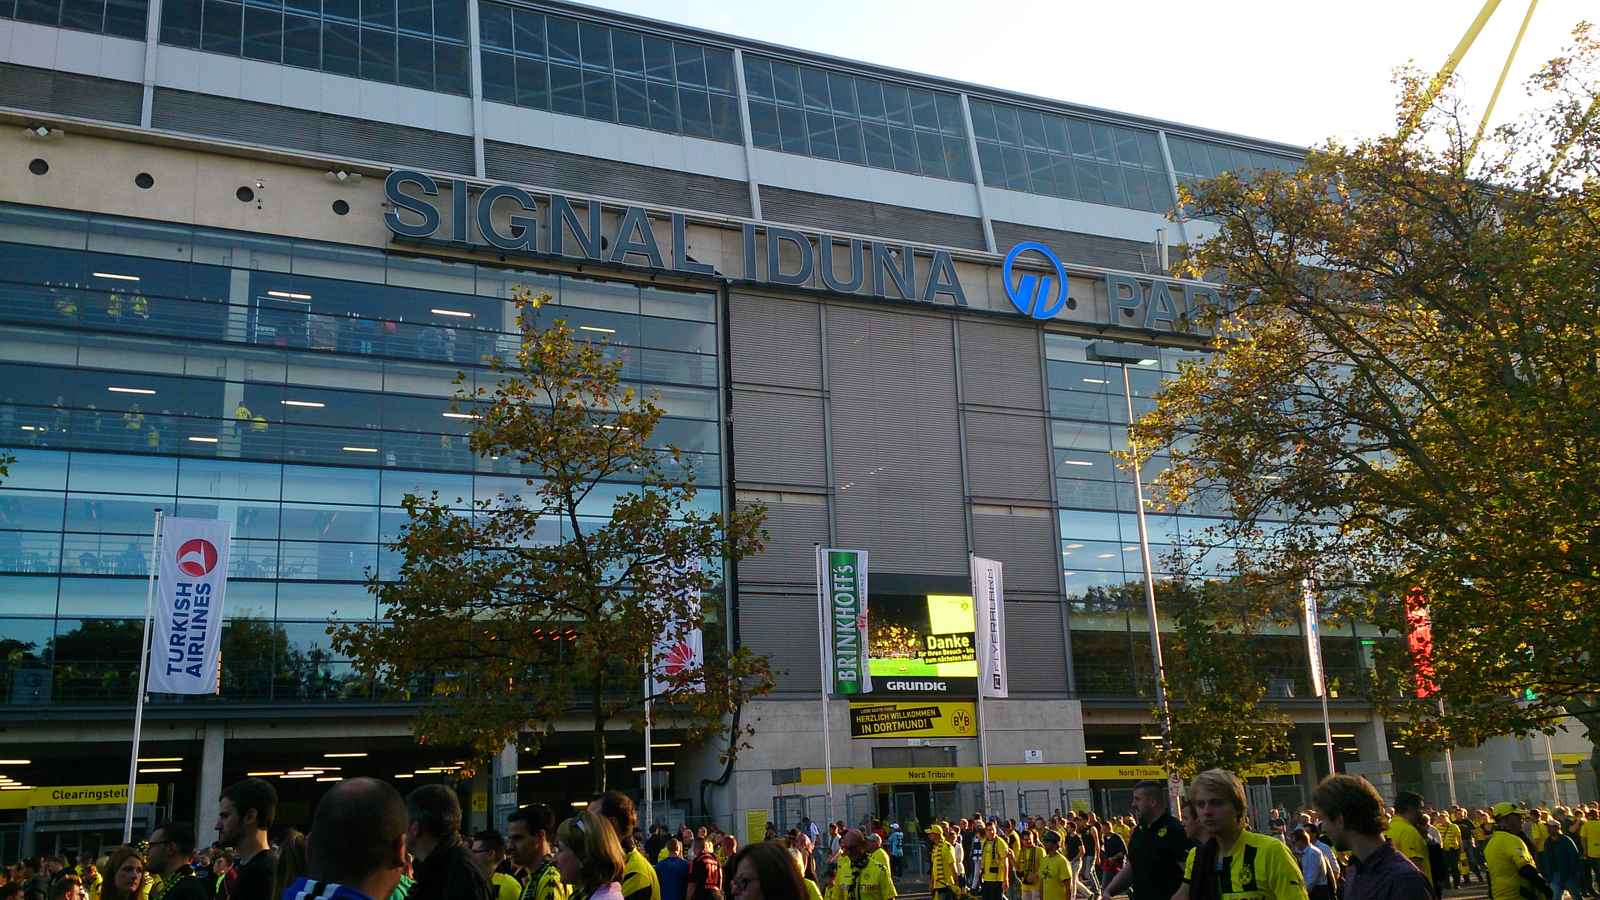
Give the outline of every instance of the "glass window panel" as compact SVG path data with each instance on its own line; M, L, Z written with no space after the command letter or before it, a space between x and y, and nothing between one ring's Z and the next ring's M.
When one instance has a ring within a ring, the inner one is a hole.
M1093 154L1096 158L1106 162L1115 162L1115 137L1111 127L1100 123L1090 123L1090 130L1093 141Z
M738 116L738 104L735 96L712 92L709 96L712 122L712 137L720 140L742 144L743 137Z
M1146 173L1148 192L1151 203L1150 210L1164 213L1172 207L1174 203L1170 184L1165 173Z
M467 19L466 0L433 0L434 36L465 45L467 38Z
M513 12L511 8L497 3L480 3L480 39L484 46L507 50L513 50L515 46L513 40Z
M1189 152L1189 143L1184 139L1169 136L1167 143L1172 160L1174 170L1178 173L1193 174Z
M417 35L431 36L433 31L431 0L398 0L397 23L399 30Z
M939 134L927 132L917 131L916 136L921 164L921 173L928 176L944 178L949 176L944 161L943 140Z
M1073 167L1073 173L1080 199L1093 203L1105 203L1105 196L1100 177L1100 167L1096 164L1089 162L1074 162Z
M1071 153L1067 135L1067 121L1062 117L1048 113L1043 115L1043 123L1047 147L1052 153L1065 154Z
M618 76L616 82L618 113L618 121L623 124L639 127L649 127L649 106L645 80Z
M642 77L645 71L643 44L643 36L636 32L618 28L612 28L611 35L613 62L616 71L636 75Z
M60 23L62 27L91 31L97 33L101 31L105 12L105 0L61 0Z
M819 69L808 67L802 67L800 71L803 92L804 104L808 109L826 111L830 109L828 73Z
M326 72L355 76L359 67L359 35L356 27L325 20L323 27L323 68Z
M801 105L801 86L799 69L794 65L772 60L771 65L774 87L774 99L780 103L797 106Z
M240 55L242 24L242 7L236 4L223 2L216 0L205 0L201 49L211 52L217 52L236 56Z
M895 170L915 174L921 170L918 163L916 147L916 135L908 128L891 128L890 133L892 150Z
M859 164L865 163L866 159L860 122L851 118L835 117L839 156L841 161Z
M646 316L706 322L714 322L716 318L716 299L713 293L682 291L644 287L640 296L642 313ZM641 324L646 335L663 324L647 317Z
M676 76L680 84L704 88L706 84L706 75L703 49L696 45L679 42L675 44Z
M779 121L781 149L787 152L803 154L808 153L808 143L805 113L799 109L787 106L778 106L777 110Z
M744 59L745 80L746 90L750 97L767 100L774 99L771 64L767 59L746 55Z
M434 41L434 60L436 90L457 95L466 95L470 94L467 55L467 49L464 45Z
M513 38L515 51L519 54L543 59L546 55L545 19L543 15L519 9L515 11L513 23Z
M324 0L322 13L325 18L333 18L342 21L355 22L359 16L359 0Z
M749 106L753 146L766 149L779 149L780 145L779 127L776 107L772 104L751 100Z
M867 161L869 165L885 169L894 169L894 161L888 126L869 122L864 124L863 129Z
M549 68L551 111L572 115L583 115L582 79L580 70L574 67L552 63ZM552 29L552 58L555 54L554 33ZM552 27L555 20L551 19Z
M586 69L583 73L584 114L587 117L604 121L613 121L615 117L615 108L612 80L610 74Z
M1138 140L1140 133L1132 129L1123 127L1113 127L1112 131L1115 138L1117 160L1125 166L1142 166L1142 157L1140 152Z
M1094 143L1089 123L1083 120L1075 119L1068 119L1068 131L1072 153L1076 156L1088 158L1094 156Z
M111 578L71 577L62 579L59 614L79 616L129 616L125 621L107 622L58 620L58 630L73 627L72 636L58 634L54 642L58 665L68 658L99 661L132 650L132 667L136 671L145 595L145 578ZM106 639L110 639L119 650L107 650ZM69 644L77 649L68 651ZM114 627L114 633L106 633Z
M684 134L700 137L712 137L711 118L707 94L703 91L686 88L679 88L680 113L682 120L682 129Z
M811 156L827 159L838 159L838 151L832 116L826 113L810 112L806 113Z
M109 0L106 4L106 16L104 30L106 34L144 40L148 16L148 5L146 0ZM0 1L0 8L5 5Z
M669 40L653 36L644 36L645 72L648 78L671 81L674 77L673 43Z
M998 141L993 104L982 100L971 100L968 105L973 122L974 136L980 140Z
M1125 184L1128 203L1131 208L1145 210L1152 210L1152 200L1148 191L1148 183L1144 171L1125 168L1121 172Z
M933 98L932 92L921 88L911 88L910 93L910 100L913 122L916 127L937 130L938 126L937 110Z
M154 495L172 495L176 486L177 459L142 457L78 452L73 454L68 484L74 492L132 493Z
M17 7L17 18L22 21L54 26L59 23L60 5L56 0L19 0Z
M484 99L504 103L516 103L516 83L513 57L507 54L497 53L484 50L481 54L482 87Z
M161 43L184 47L198 47L200 39L201 0L167 0L163 4L160 37Z
M361 32L361 77L370 80L392 82L396 80L396 36L394 32L363 28Z
M1026 151L1029 176L1030 190L1035 193L1054 196L1056 192L1051 169L1051 158L1048 154L1037 151Z
M390 29L395 27L396 12L396 0L360 0L361 22L364 26L369 26Z
M1111 205L1122 206L1128 206L1128 199L1118 167L1110 165L1099 165L1098 169L1102 188L1104 192L1104 202Z
M375 598L364 585L297 583L280 585L277 590L276 617L280 619L311 619L320 622L331 618L344 620L373 618L375 611ZM294 628L294 640L309 645L315 639L308 635L302 636L297 625L285 625L286 632ZM318 641L315 646L331 650L331 643Z
M1020 128L1016 109L1008 105L1000 104L995 104L994 109L997 139L1004 144L1016 146L1020 144Z
M650 117L651 127L657 130L675 133L679 131L678 112L678 98L676 89L672 84L653 81L648 83L648 94L650 105Z
M1038 111L1025 109L1018 112L1022 141L1024 148L1032 150L1042 150L1047 148L1043 117Z
M398 82L403 85L432 91L434 87L433 70L433 41L428 38L421 38L402 33L399 38L398 73Z
M286 465L283 472L283 499L288 500L368 505L375 505L378 501L378 486L379 474L377 470Z
M884 121L885 113L882 84L874 79L856 78L856 90L858 97L859 113L863 118L874 121Z
M611 69L611 45L609 29L603 25L586 21L580 24L579 33L582 65L587 68L606 70Z
M7 488L29 488L51 490L60 490L66 488L68 455L64 452L43 450L11 449L7 451L15 460L10 467L10 471L3 484Z
M1065 541L1070 542L1072 538L1113 542L1122 540L1118 515L1114 513L1087 512L1075 510L1062 509L1058 511L1061 537Z
M260 59L267 62L283 62L283 14L276 10L260 10L254 6L245 6L245 56L249 59Z
M1006 179L1005 186L1011 190L1028 191L1027 178L1027 167L1026 158L1022 150L1009 146L1003 146L1001 150L1006 172Z
M305 504L283 503L281 514L281 538L287 540L356 542L376 542L378 538L378 510L373 507L341 506L329 504Z
M831 108L835 113L855 117L858 113L854 81L850 76L839 73L829 72L829 77Z
M1145 168L1153 170L1164 170L1165 166L1162 160L1157 136L1151 132L1135 132L1140 162Z
M1060 156L1051 155L1051 176L1055 196L1073 199L1079 199L1073 172L1073 165L1069 158Z
M0 489L0 529L19 530L55 531L62 529L64 498L62 494L55 492L29 491Z
M525 58L519 55L515 60L515 104L526 108L541 109L549 108L550 98L547 65L543 61Z
M965 138L946 136L943 140L944 154L949 178L971 182L973 178L968 152L968 145Z
M549 58L553 61L577 65L580 60L580 44L578 22L557 16L547 16L546 24Z
M321 27L318 19L297 15L285 15L284 20L284 31L283 62L288 65L319 70L321 61Z
M954 95L936 92L934 96L939 120L940 130L947 135L956 136L964 136L965 132L959 99Z
M736 93L736 89L731 52L717 48L704 48L704 56L706 72L706 86L713 92L731 95Z

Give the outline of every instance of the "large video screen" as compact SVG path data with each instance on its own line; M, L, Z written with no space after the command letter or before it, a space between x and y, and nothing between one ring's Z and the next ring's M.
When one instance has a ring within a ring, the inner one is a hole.
M941 594L873 594L870 599L868 647L873 693L973 694L976 688L977 668L972 597L965 595Z

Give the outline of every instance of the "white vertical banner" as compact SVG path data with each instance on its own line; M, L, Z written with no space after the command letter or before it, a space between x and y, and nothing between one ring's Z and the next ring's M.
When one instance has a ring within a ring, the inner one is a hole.
M1313 696L1322 696L1325 691L1323 663L1320 649L1318 604L1310 579L1304 579L1302 583L1304 626L1308 654L1311 688Z
M971 572L978 647L980 697L1008 698L1008 674L1005 650L1003 567L999 561L973 556L971 560Z
M154 614L154 626L146 691L180 694L214 694L218 692L220 645L228 569L231 523L213 519L169 518L163 519Z
M697 557L691 557L682 568L667 566L665 580L670 586L658 600L666 607L668 626L656 640L652 649L647 695L655 697L675 687L671 679L686 671L699 671L704 665L703 630L697 626L678 636L682 622L698 619L701 597L692 577L702 565ZM698 679L688 687L704 691L704 681Z

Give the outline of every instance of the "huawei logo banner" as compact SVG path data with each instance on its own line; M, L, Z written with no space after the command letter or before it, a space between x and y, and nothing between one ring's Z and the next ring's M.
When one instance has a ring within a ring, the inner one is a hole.
M231 523L208 519L168 518L163 520L147 686L149 692L185 694L215 694L218 689L218 671Z

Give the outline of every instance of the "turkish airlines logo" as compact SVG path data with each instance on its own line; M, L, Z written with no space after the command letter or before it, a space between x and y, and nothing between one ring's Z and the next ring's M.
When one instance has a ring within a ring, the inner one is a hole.
M200 578L210 573L216 566L218 559L218 551L212 543L203 539L196 538L185 542L179 548L176 555L176 560L179 570L190 577Z

